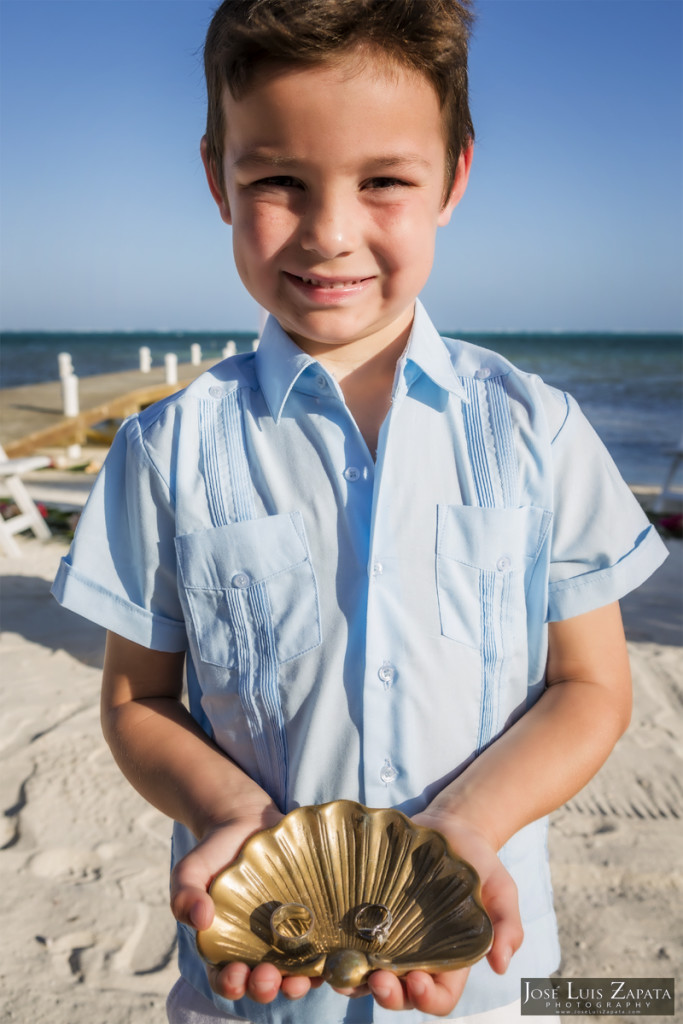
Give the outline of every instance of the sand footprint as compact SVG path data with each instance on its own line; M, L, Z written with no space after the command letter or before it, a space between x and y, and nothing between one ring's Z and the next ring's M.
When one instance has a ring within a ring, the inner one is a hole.
M69 877L84 880L97 880L101 874L101 859L94 851L76 847L55 847L40 852L31 857L28 862L29 869L36 877L45 878Z

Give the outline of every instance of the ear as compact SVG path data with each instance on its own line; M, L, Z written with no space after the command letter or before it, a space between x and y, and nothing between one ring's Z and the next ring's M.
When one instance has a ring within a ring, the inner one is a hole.
M449 223L453 211L464 195L468 183L472 160L474 144L470 143L468 147L461 152L456 168L453 184L447 200L439 214L438 225L443 227Z
M221 187L221 183L214 162L209 158L206 136L203 136L201 141L200 148L201 156L210 191L218 207L222 220L229 226L232 222L229 205Z

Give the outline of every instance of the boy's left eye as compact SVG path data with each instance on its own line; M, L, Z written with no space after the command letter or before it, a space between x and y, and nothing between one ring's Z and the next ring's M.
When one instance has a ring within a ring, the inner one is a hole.
M278 188L293 188L300 187L301 183L293 177L288 175L272 175L253 182L251 187Z
M369 180L366 184L366 187L381 190L410 187L410 183L401 179L390 177L379 176Z

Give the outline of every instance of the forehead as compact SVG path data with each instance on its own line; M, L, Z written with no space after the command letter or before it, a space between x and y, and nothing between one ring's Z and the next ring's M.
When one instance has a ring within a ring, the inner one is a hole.
M374 50L354 50L319 64L303 66L265 65L257 71L245 92L236 98L226 86L223 93L226 132L225 143L226 157L241 161L247 152L281 145L291 152L327 154L332 159L351 158L373 150L422 153L424 158L439 161L445 150L445 131L438 95L427 76L392 59L388 54Z

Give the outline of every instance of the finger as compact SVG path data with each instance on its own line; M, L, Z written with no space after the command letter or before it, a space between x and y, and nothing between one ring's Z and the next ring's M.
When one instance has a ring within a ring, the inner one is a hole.
M249 977L247 988L247 993L255 1002L265 1004L272 1002L279 993L283 979L276 967L272 964L261 963L252 970Z
M496 973L502 974L506 971L512 957L521 945L524 935L519 909L517 887L507 872L503 870L490 879L483 894L485 905L494 928L494 938L492 946L487 956L490 965Z
M281 986L281 990L284 996L291 1000L296 1000L301 998L309 992L312 986L310 978L303 976L288 976L282 978Z
M210 987L218 994L229 1000L241 1000L246 994L250 973L250 969L245 963L231 963L221 969L210 965L206 966Z
M457 1003L463 991L470 969L463 969L432 976L422 971L412 971L405 977L405 987L408 1001L415 1008L423 1012L438 1016L450 1015Z
M340 988L333 986L335 992L348 998L354 999L363 997L364 996L370 994L370 990L369 985L365 984L355 988Z
M398 977L386 970L377 970L370 975L367 982L369 990L379 1005L390 1010L402 1010L412 1008L412 1004L407 1000L406 993Z

